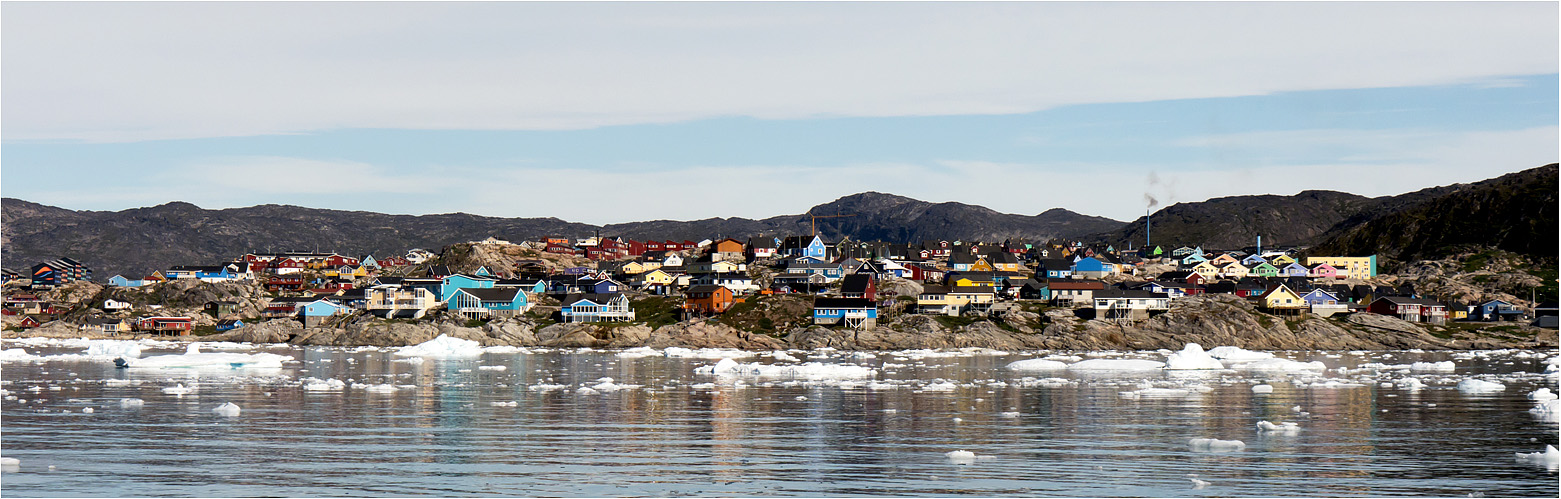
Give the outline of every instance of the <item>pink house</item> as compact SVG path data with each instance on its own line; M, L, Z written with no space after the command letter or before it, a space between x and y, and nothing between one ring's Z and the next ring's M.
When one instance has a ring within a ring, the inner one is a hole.
M1311 267L1310 269L1309 276L1313 278L1339 278L1337 269L1325 263L1321 263Z

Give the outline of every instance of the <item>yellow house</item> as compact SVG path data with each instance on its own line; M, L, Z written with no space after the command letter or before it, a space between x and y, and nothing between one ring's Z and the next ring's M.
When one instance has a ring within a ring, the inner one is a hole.
M667 285L672 284L675 280L674 276L660 269L656 269L641 273L631 279L630 284L635 287L640 287L646 285Z
M1340 274L1345 274L1349 277L1363 279L1377 276L1377 259L1376 255L1361 257L1307 257L1305 264L1309 267L1319 264L1325 263L1337 269Z
M321 273L326 276L347 277L366 277L368 274L367 268L361 265L356 267L343 266L325 271Z
M1261 307L1271 309L1302 309L1310 307L1299 295L1285 285L1281 284L1267 291L1259 297L1259 302Z
M1277 268L1282 268L1286 265L1297 262L1294 258L1287 255L1279 255L1270 260L1270 263Z
M956 288L965 287L994 287L995 283L991 279L977 280L966 277L960 277L949 283Z
M1226 265L1225 265L1220 268L1220 275L1224 277L1236 279L1246 277L1251 270L1238 262L1232 262Z
M1194 272L1199 274L1207 281L1213 280L1218 276L1220 271L1220 269L1207 260L1199 263L1191 269Z
M984 255L976 255L976 262L971 265L970 271L977 272L990 272L994 270L994 267L988 261Z
M645 262L632 261L621 266L619 270L623 273L629 275L637 275L651 270L655 268L659 268L660 264L656 262L656 267L648 267Z
M995 293L992 287L988 286L976 286L970 287L957 285L949 291L948 297L951 302L959 303L963 306L969 306L984 309L990 306L995 300Z

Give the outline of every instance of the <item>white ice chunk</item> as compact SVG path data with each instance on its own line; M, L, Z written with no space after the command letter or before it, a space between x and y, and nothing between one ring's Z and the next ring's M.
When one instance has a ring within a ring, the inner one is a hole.
M1469 378L1461 381L1457 384L1457 388L1460 392L1473 394L1478 393L1492 393L1504 391L1506 387L1501 383Z
M1553 445L1547 445L1545 451L1532 453L1516 453L1516 460L1520 463L1531 464L1544 467L1551 472L1561 470L1561 452Z
M1260 384L1251 386L1251 391L1256 394L1264 394L1273 393L1274 389L1273 385L1263 384Z
M479 370L502 371L506 371L507 367L502 365L483 365L478 367Z
M1224 365L1218 360L1206 353L1198 343L1187 343L1183 350L1169 355L1166 362L1166 369L1173 370L1190 370L1223 369Z
M1405 378L1397 381L1397 386L1402 389L1413 391L1422 390L1426 385L1417 378Z
M958 384L944 380L938 380L921 387L921 390L935 392L948 392L956 390L959 386Z
M828 364L815 362L793 365L785 365L746 363L738 363L728 358L724 358L713 366L703 366L695 369L695 374L711 374L730 377L739 376L817 380L842 379L857 379L873 377L877 371L869 367L847 364Z
M20 462L17 458L0 457L0 469L9 472L18 471Z
M302 385L302 389L306 391L339 391L346 389L346 383L338 379L333 378L323 380L316 378L305 378Z
M777 351L772 353L771 357L776 361L789 362L799 362L800 360L786 352L782 351Z
M1559 397L1548 388L1540 388L1528 394L1528 399L1538 401L1555 400Z
M155 356L138 359L124 359L130 369L274 369L281 368L284 362L294 360L291 356L266 353L247 354L239 353L206 353L199 351L199 343L193 343L188 346L186 353L181 355L167 355Z
M1006 367L1010 370L1017 371L1047 371L1067 369L1069 365L1060 361L1041 359L1028 359L1009 363Z
M1246 362L1267 359L1274 357L1273 353L1252 351L1233 346L1218 346L1208 351L1208 355L1220 360L1236 362Z
M662 350L665 357L675 358L715 359L732 358L745 358L755 356L755 352L734 349L720 348L710 348L692 349L681 347L668 347Z
M1415 362L1410 365L1410 369L1413 371L1451 372L1455 370L1455 363L1451 361L1443 361L1441 362Z
M1087 371L1128 371L1157 370L1165 367L1164 362L1140 359L1110 359L1098 358L1079 362L1068 366L1068 370Z
M95 409L91 407L86 407L82 409L82 412L87 414L91 414L95 412Z
M141 356L141 345L135 341L112 340L94 340L89 343L86 352L87 356L102 359L127 358L125 359L137 358Z
M1266 421L1260 421L1256 423L1257 432L1266 433L1289 434L1293 435L1298 433L1300 429L1298 423L1290 422L1284 422L1277 424Z
M1239 451L1245 448L1244 442L1237 440L1224 440L1209 438L1195 438L1189 440L1188 445L1192 450L1202 452L1226 452Z
M947 459L957 464L968 464L974 462L977 456L972 452L961 450L947 452L945 455Z
M137 398L122 398L119 402L121 409L138 409L144 406L144 400Z
M617 353L616 356L620 358L627 359L650 357L659 357L663 355L662 351L646 346L642 346L624 350Z
M1544 421L1554 423L1561 422L1561 400L1552 399L1546 401L1538 402L1534 408L1529 409L1529 412Z
M241 412L241 408L237 405L231 402L227 402L212 409L212 412L217 415L227 417L235 417L239 416Z
M494 401L489 404L495 407L518 407L518 401Z
M365 391L373 393L394 393L397 389L393 384L374 384L372 385L368 385L362 388Z
M193 388L184 386L181 382L174 387L166 387L162 389L162 393L179 396L182 396L194 392Z
M404 357L452 358L478 357L484 352L478 341L460 339L441 334L434 339L420 344L400 348L392 355Z
M1001 412L999 416L1006 418L1016 418L1020 417L1021 413L1014 411Z

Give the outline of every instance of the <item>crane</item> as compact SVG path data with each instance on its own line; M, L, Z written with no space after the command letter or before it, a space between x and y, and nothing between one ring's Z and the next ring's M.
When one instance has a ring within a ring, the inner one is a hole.
M817 236L816 220L820 218L831 218L850 217L854 217L855 214L817 215L810 214L808 214L812 219L811 223L812 225L812 235Z

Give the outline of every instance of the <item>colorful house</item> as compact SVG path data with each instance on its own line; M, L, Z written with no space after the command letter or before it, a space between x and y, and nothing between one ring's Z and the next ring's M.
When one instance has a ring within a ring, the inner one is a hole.
M1101 278L1113 274L1114 267L1094 257L1090 257L1086 256L1078 259L1074 264L1073 269L1073 275L1085 278Z
M148 284L147 281L138 279L136 280L131 280L120 275L116 275L108 278L108 285L115 287L139 287Z
M848 327L857 328L871 328L875 327L878 314L876 302L862 298L815 298L813 310L813 324L828 325L842 324Z
M1522 309L1502 300L1491 300L1476 307L1474 311L1474 316L1475 320L1486 321L1512 321L1522 319L1524 312Z
M1384 315L1394 316L1409 322L1423 322L1435 324L1444 323L1447 317L1446 306L1433 300L1392 296L1378 298L1370 303L1368 310L1373 313Z
M1279 269L1279 275L1285 277L1310 277L1311 270L1297 262L1292 261L1283 264ZM1282 265L1279 263L1275 262L1274 265Z
M1239 279L1249 275L1249 269L1238 262L1230 262L1219 268L1219 275L1226 278Z
M1257 277L1276 277L1280 275L1280 270L1271 264L1266 262L1261 262L1250 268L1247 275Z
M491 288L460 288L455 290L452 298L447 301L447 308L469 319L481 319L495 317L511 317L521 314L530 309L526 293L515 287L495 287Z
M1332 257L1328 256L1306 257L1306 264L1310 266L1321 264L1327 264L1335 268L1338 274L1343 276L1364 279L1377 276L1377 255L1372 255L1361 257Z
M631 307L627 296L621 293L611 294L569 294L562 301L560 313L563 322L569 323L582 322L625 322L634 320L635 314Z
M1038 277L1053 279L1063 279L1070 278L1073 272L1073 262L1067 259L1046 259L1040 261L1037 271ZM1045 275L1041 275L1043 271Z
M442 277L437 292L436 298L440 301L448 301L449 297L458 289L463 288L493 288L497 281L497 279L485 277L479 277L462 274L453 274Z
M706 315L723 313L737 303L742 303L742 299L736 298L732 291L727 287L715 285L697 285L689 287L685 294L685 302L682 308L689 313Z
M1258 307L1268 310L1283 313L1294 313L1309 308L1309 304L1304 301L1301 296L1282 283L1281 284L1270 288L1258 297Z
M1341 278L1336 268L1325 263L1319 263L1311 266L1308 270L1308 276L1314 278Z

